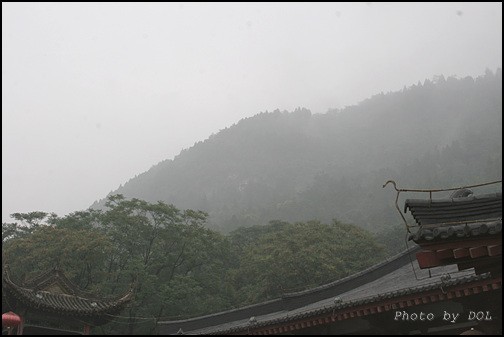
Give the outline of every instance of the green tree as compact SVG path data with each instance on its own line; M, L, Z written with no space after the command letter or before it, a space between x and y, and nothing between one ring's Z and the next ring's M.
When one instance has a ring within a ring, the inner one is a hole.
M37 230L40 226L45 225L58 215L52 213L50 214L45 212L37 211L27 213L14 213L10 215L17 222L11 223L4 223L2 227L3 239L13 238L18 237L25 237L30 234Z
M332 225L322 224L316 220L305 223L299 223L285 226L282 230L261 236L257 244L250 244L244 251L236 277L239 300L243 303L251 303L277 297L284 293L302 290L342 278L372 265L378 262L385 257L383 246L377 243L372 235L353 225L340 223L335 220Z
M173 206L162 202L152 203L137 199L128 200L121 195L113 195L107 199L107 209L101 211L89 210L75 212L59 219L55 214L38 213L15 214L16 223L3 224L2 258L11 264L18 277L31 277L54 266L57 262L72 281L83 288L106 296L123 294L131 285L135 286L132 302L120 316L112 318L112 322L100 328L102 333L143 334L154 334L158 319L170 319L200 315L229 308L233 303L233 293L232 284L227 274L232 262L230 240L221 234L205 228L208 215L202 211L186 210L182 211Z
M72 230L78 230L99 231L101 227L101 221L102 211L98 210L88 209L89 210L79 211L73 212L62 218L56 217L51 217L48 222L58 228L66 228Z
M29 235L10 240L2 246L2 254L5 261L12 267L12 271L20 278L30 278L53 267L58 263L65 272L66 276L73 282L82 288L92 291L100 291L100 284L105 279L101 268L111 251L111 243L106 237L99 233L82 230L71 230L64 228L59 229L48 225L41 225Z
M238 258L243 254L245 248L252 244L257 244L259 240L263 235L268 234L274 233L282 230L286 226L291 224L285 221L277 220L272 220L266 225L256 225L249 227L241 227L231 232L229 235L235 256ZM240 261L236 261L237 264Z
M407 239L408 233L404 223L398 223L398 224L381 229L377 234L377 241L386 247L386 251L387 255L391 256L397 254L401 252L407 248Z
M110 285L112 293L129 282L135 282L137 286L131 306L127 309L128 321L128 333L153 333L155 329L155 322L162 318L184 315L204 314L213 309L223 308L229 304L229 296L224 293L226 281L222 279L230 257L230 246L227 239L219 233L206 229L207 213L190 210L181 211L174 206L160 202L153 204L135 198L130 200L121 195L110 196L106 204L108 208L101 216L101 224L105 233L112 243L113 249L109 257L107 269L111 271ZM149 323L137 317L154 317ZM179 298L184 293L183 301Z

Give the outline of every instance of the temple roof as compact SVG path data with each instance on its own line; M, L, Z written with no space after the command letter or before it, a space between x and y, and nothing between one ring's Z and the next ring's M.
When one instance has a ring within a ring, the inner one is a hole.
M368 307L370 311L377 310L383 306L383 301L399 307L406 297L422 298L422 294L433 290L439 292L440 287L453 287L489 279L489 274L476 276L473 269L458 272L456 266L444 266L433 268L429 271L420 269L413 253L418 251L418 246L409 251L405 251L370 268L340 280L309 290L285 295L281 298L249 306L187 320L158 322L160 334L174 334L178 333L193 334L231 334L252 327L266 326L284 322L294 321L306 317L313 317L321 314L357 310ZM429 295L427 301L431 300L434 295Z
M471 236L502 234L502 193L493 193L483 195L441 199L409 199L405 200L404 213L409 209L420 229L409 237L417 243L424 240L428 241L437 239L458 238Z
M415 220L419 225L418 230L408 237L421 246L423 251L417 254L417 259L421 268L428 268L441 265L456 264L460 270L470 268L475 268L476 274L490 272L494 275L502 274L502 193L496 193L473 196L471 190L463 189L454 193L455 197L443 199L406 199L404 211L410 210Z
M3 295L13 297L20 302L26 307L44 311L73 316L100 316L106 313L116 313L126 306L130 299L132 294L132 289L122 296L112 298L98 297L82 290L72 283L57 266L33 279L25 282L18 282L13 280L11 275L9 266L5 266L2 281Z

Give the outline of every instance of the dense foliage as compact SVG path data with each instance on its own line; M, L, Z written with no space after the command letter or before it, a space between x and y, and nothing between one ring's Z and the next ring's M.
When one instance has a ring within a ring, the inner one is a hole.
M383 246L376 243L374 238L370 234L355 226L346 224L342 224L336 221L331 225L322 224L316 220L306 223L287 224L283 226L281 230L261 235L258 241L247 245L241 256L240 266L236 272L240 301L253 303L261 299L267 299L279 297L284 293L294 292L334 281L366 268L382 260L385 256Z
M3 225L3 262L7 261L18 278L29 278L54 266L57 262L73 282L84 289L107 295L124 294L131 286L135 288L132 304L126 309L126 319L118 318L106 328L114 332L133 333L153 333L157 319L205 313L226 308L232 303L226 290L227 280L221 276L226 274L230 253L230 247L223 235L205 228L206 213L189 210L181 211L173 206L162 203L151 204L138 199L127 200L122 195L115 195L108 198L106 211L80 211L59 219L54 213L50 218L43 212L14 215L17 220L30 220Z
M155 333L157 321L187 318L229 309L280 296L285 293L317 286L340 278L363 269L379 261L385 256L383 246L375 242L375 238L358 227L334 222L329 226L316 221L292 224L280 221L271 221L268 225L241 228L226 236L216 231L206 228L207 214L200 211L187 210L183 211L162 202L151 203L138 199L127 199L120 194L108 197L105 211L91 210L75 212L63 217L42 212L20 213L12 214L16 222L2 224L2 263L8 263L17 279L28 279L58 264L70 280L83 289L103 296L122 295L133 286L134 294L131 304L123 312L97 331L102 333L149 334Z

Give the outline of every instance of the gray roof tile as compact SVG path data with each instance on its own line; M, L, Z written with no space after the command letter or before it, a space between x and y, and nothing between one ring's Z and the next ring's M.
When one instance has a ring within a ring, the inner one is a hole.
M430 241L436 239L460 238L467 236L492 235L498 234L502 232L502 193L493 193L481 195L456 198L438 199L407 199L405 202L404 213L409 209L420 229L409 237L416 242L424 240Z
M121 309L129 302L132 293L131 289L128 293L119 297L107 298L94 296L80 289L71 283L57 267L27 282L17 282L13 280L10 274L9 266L5 266L2 283L2 292L4 296L12 296L22 303L23 305L41 310L74 316L99 316L105 313L113 313L117 312Z

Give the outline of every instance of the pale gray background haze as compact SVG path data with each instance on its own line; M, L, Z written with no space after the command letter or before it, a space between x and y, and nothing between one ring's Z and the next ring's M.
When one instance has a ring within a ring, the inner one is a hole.
M276 109L291 111L298 107L308 108L314 113L325 113L330 108L345 108L381 92L396 91L439 75L463 77L483 75L487 68L494 71L502 66L502 3L142 3L8 3L2 2L2 222L11 222L10 213L38 211L54 212L62 216L74 211L87 209L92 203L162 160L171 159L181 151L246 117Z

